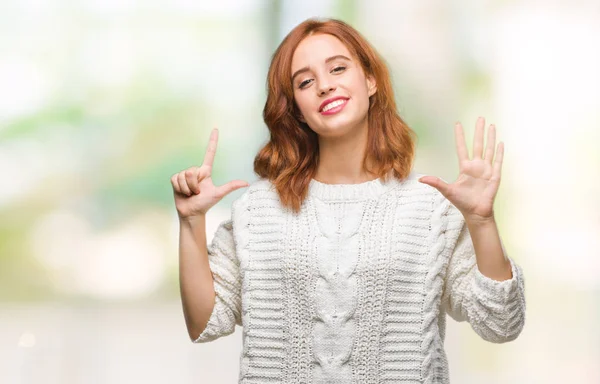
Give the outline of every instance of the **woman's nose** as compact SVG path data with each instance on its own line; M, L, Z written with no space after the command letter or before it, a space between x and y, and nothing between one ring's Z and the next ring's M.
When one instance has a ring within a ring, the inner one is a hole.
M334 85L328 82L329 83L323 83L323 84L319 86L319 96L322 96L335 90L336 89Z

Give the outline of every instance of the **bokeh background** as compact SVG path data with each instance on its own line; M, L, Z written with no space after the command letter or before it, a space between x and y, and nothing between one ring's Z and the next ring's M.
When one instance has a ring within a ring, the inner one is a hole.
M516 341L500 345L484 342L464 323L449 321L446 345L453 383L600 383L600 1L402 0L237 1L169 0L3 0L0 9L0 383L28 384L115 383L237 383L241 330L209 344L194 345L188 339L180 306L177 271L178 224L170 182L171 174L201 163L211 128L221 129L213 179L220 185L232 179L257 180L252 169L253 158L268 136L261 115L266 96L265 79L271 54L288 31L308 16L340 17L360 30L384 57L391 70L400 113L419 136L415 170L453 181L458 172L452 124L462 120L470 148L477 115L496 125L506 148L502 184L494 207L507 252L524 268L528 306L525 329ZM233 192L208 213L209 242L218 224L229 216L231 203L242 191Z

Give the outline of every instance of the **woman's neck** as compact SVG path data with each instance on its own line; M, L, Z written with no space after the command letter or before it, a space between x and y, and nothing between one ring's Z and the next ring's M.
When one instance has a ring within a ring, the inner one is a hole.
M356 184L373 180L378 177L374 174L370 173L363 169L363 160L366 148L368 129L364 129L358 130L358 134L352 136L332 138L319 138L319 163L315 174L314 179L323 183L330 184Z

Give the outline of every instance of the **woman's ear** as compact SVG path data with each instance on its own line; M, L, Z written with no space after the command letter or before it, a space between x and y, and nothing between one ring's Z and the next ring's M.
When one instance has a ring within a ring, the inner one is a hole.
M376 84L375 79L373 76L369 75L367 78L368 92L369 97L376 93L377 89L377 85Z

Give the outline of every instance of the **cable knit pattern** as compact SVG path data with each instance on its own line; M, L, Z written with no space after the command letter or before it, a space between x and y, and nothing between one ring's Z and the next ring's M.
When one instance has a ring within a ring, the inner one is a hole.
M255 181L233 205L232 218L221 224L209 249L209 260L216 290L215 307L205 330L196 341L205 342L232 333L236 323L243 326L243 346L240 358L239 383L449 383L448 361L444 349L445 313L459 321L467 321L482 338L494 342L506 342L516 338L524 325L525 303L522 269L511 259L513 278L498 282L483 276L478 270L472 242L463 218L459 211L435 189L416 180L420 175L413 172L406 180L373 180L365 183L330 185L311 180L308 196L298 215L282 207L273 186L266 180Z
M318 269L315 290L316 322L313 329L312 338L315 367L313 379L314 383L351 383L352 373L349 363L356 326L354 316L357 302L357 279L355 271L358 260L361 239L357 234L365 204L339 203L328 204L316 199L314 208L320 233L315 240L315 252Z
M213 340L219 337L233 333L236 325L242 325L241 320L240 302L241 300L241 281L239 273L240 269L234 245L232 220L227 220L220 225L216 232L212 242L207 248L209 257L209 263L213 276L215 295L215 307L209 319L208 324L205 330L194 342L205 342Z
M525 311L524 282L522 269L508 256L511 265L513 278L505 281L495 281L481 274L473 257L474 252L473 245L467 226L463 225L455 250L450 261L449 272L444 290L443 304L450 316L459 321L468 321L475 332L485 340L497 343L501 343L513 340L520 334L525 320ZM455 217L461 213L454 213Z

